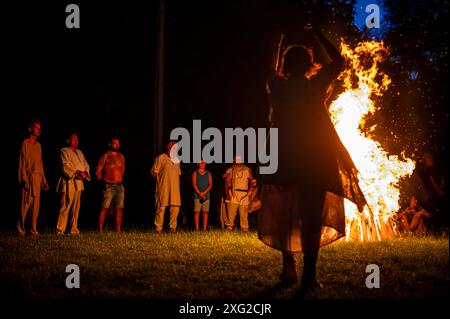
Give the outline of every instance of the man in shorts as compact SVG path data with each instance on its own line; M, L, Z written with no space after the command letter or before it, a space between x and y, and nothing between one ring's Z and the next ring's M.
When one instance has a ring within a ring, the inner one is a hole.
M113 137L108 145L110 149L101 156L96 169L96 176L97 180L102 181L104 186L103 191L103 198L102 205L99 216L99 232L102 233L107 210L111 208L111 202L116 211L116 232L120 233L123 213L124 201L124 193L123 178L125 170L125 159L123 154L119 151L120 145L120 141L118 137Z
M210 191L212 187L212 176L210 172L205 169L206 165L206 162L202 160L202 161L198 163L198 168L192 175L192 184L194 191L194 218L195 230L198 232L200 229L200 212L202 212L202 229L204 232L207 231L208 216L210 203Z

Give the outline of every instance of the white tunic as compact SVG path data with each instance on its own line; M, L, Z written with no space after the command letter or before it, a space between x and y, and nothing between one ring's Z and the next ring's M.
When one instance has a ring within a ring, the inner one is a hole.
M82 152L78 149L74 150L68 147L61 149L60 155L61 167L61 171L62 175L59 180L56 188L57 192L62 193L69 191L82 191L84 188L83 181L80 179L75 179L75 174L77 170L84 171L88 173L90 180L89 166Z
M157 207L174 206L181 206L180 185L180 179L181 171L179 163L174 163L166 153L163 153L156 158L152 168L152 172L156 174L156 185L155 202Z
M234 166L228 169L224 175L225 178L229 177L231 182L230 189L230 200L226 200L227 204L228 203L243 205L249 205L249 199L248 194L249 184L251 173L250 168L244 165L240 165L238 166Z

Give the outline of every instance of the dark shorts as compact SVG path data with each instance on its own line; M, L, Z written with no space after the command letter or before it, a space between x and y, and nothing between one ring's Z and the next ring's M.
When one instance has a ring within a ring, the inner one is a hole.
M125 196L124 192L124 188L123 184L112 184L106 183L104 184L103 195L102 208L108 208L111 206L111 202L115 201L114 202L113 206L119 208L123 208L124 206L124 200Z

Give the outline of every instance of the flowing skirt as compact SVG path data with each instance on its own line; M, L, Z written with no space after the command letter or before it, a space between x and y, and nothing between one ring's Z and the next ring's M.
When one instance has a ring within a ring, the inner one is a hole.
M325 192L323 197L312 196L310 191L302 191L298 187L283 185L265 184L262 188L261 198L262 200L262 206L258 220L258 236L260 240L269 246L276 249L298 253L303 251L302 242L302 232L309 231L304 227L310 227L316 219L318 221L321 233L320 246L324 246L333 242L345 235L345 221L344 198L329 192ZM317 211L307 211L312 207L311 203L312 197L324 199L319 204Z

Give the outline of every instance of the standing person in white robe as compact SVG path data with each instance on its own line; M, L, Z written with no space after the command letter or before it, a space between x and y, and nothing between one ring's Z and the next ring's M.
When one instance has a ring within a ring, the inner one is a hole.
M177 144L171 140L167 146L167 152L159 155L154 161L151 171L152 176L156 178L156 191L155 196L156 212L154 222L156 228L156 232L162 232L163 227L165 208L170 205L170 216L169 227L171 232L175 232L177 227L177 219L181 204L180 187L180 179L181 171L179 161L176 156L177 150Z
M83 180L89 181L90 179L89 166L82 152L78 149L78 138L77 134L71 134L67 140L68 146L62 149L60 153L61 175L57 185L57 191L60 195L60 201L58 219L56 229L57 234L61 235L65 233L67 226L69 226L69 233L72 235L77 235L80 233L77 226L80 207L81 193L84 189Z

